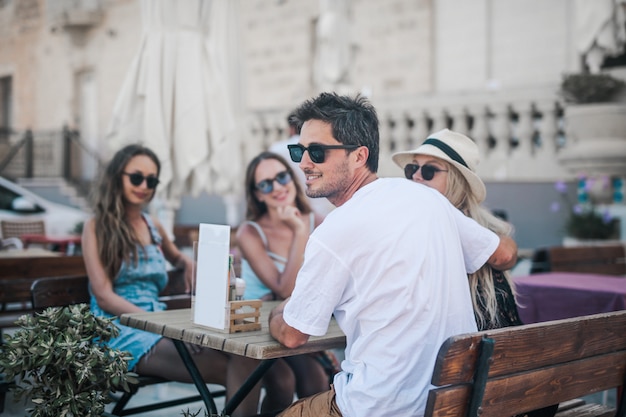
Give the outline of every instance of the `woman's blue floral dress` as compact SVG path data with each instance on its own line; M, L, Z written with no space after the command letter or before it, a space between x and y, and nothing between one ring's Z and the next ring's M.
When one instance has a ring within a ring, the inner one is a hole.
M152 244L138 247L139 258L136 265L133 261L122 263L120 270L113 284L113 288L116 293L146 311L165 311L166 305L158 300L159 294L165 287L168 281L168 276L166 268L166 261L160 247L162 239L150 217L144 213L143 217L149 228L152 238ZM130 371L134 368L140 359L144 355L160 340L161 336L156 334L128 327L120 324L117 318L114 323L120 328L120 335L116 338L109 341L108 345L113 348L129 352L134 357L129 364ZM112 317L112 315L104 311L99 307L90 288L91 298L91 310L96 316Z

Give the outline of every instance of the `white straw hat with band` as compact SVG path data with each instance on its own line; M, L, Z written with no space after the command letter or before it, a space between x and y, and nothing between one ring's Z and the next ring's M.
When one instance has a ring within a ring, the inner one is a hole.
M445 161L451 164L459 170L469 184L474 196L479 203L485 199L486 195L486 189L484 183L475 173L476 167L480 160L478 147L475 142L465 135L447 129L431 134L417 149L394 153L392 156L393 161L403 169L407 164L412 163L414 155L427 155L436 157Z

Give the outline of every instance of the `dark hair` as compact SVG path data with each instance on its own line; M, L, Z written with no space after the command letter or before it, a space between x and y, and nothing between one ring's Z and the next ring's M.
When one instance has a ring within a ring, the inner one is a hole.
M246 219L251 220L258 220L261 216L267 212L267 205L256 198L256 194L255 171L261 161L269 159L275 159L283 165L292 178L296 189L296 197L295 201L297 209L303 214L307 214L312 211L301 186L291 166L284 158L277 154L265 151L261 153L251 160L247 167L245 178L246 208Z
M365 146L370 150L367 162L367 167L371 172L376 173L378 168L379 150L379 124L376 110L365 97L358 95L354 98L346 96L340 96L335 93L322 93L318 97L306 101L294 111L293 116L297 123L299 133L305 121L312 120L319 120L330 124L334 138L342 144Z
M95 190L94 201L94 209L95 225L99 256L105 270L111 280L115 278L123 261L130 262L131 254L136 263L138 254L137 249L138 240L132 228L126 221L125 212L122 174L129 161L136 156L144 155L150 158L157 167L157 178L160 172L160 161L154 152L149 148L136 144L131 144L117 151L105 168L100 177L98 186ZM156 189L151 196L154 197Z
M292 128L297 131L298 130L299 130L297 118L296 120L295 116L295 112L293 111L289 113L286 119L287 123L290 128Z

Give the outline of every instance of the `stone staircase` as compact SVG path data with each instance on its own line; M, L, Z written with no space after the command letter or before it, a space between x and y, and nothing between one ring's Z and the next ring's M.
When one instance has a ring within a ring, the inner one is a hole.
M19 185L40 196L50 201L57 203L74 207L85 211L89 211L89 204L86 195L77 186L72 184L63 178L59 177L38 177L34 178L20 178L16 181Z

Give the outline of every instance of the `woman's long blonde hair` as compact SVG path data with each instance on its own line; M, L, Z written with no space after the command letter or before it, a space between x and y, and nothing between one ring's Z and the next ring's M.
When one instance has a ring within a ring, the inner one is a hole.
M459 209L467 216L473 219L478 223L500 236L512 236L513 228L511 224L497 217L479 203L471 191L469 184L458 169L446 161L442 161L448 168L448 179L445 195L452 204ZM479 330L491 327L500 327L496 294L493 279L492 268L485 263L477 272L468 275L472 301ZM515 295L515 287L508 271L502 271L505 278ZM480 305L479 290L479 283L484 303L485 316Z
M127 164L134 157L140 155L148 156L157 166L157 178L160 171L160 163L158 158L152 150L140 145L133 144L123 148L116 153L101 174L98 185L94 190L93 198L96 238L100 260L109 278L114 281L124 260L127 264L132 259L136 264L138 257L137 245L139 240L126 218L122 175Z

